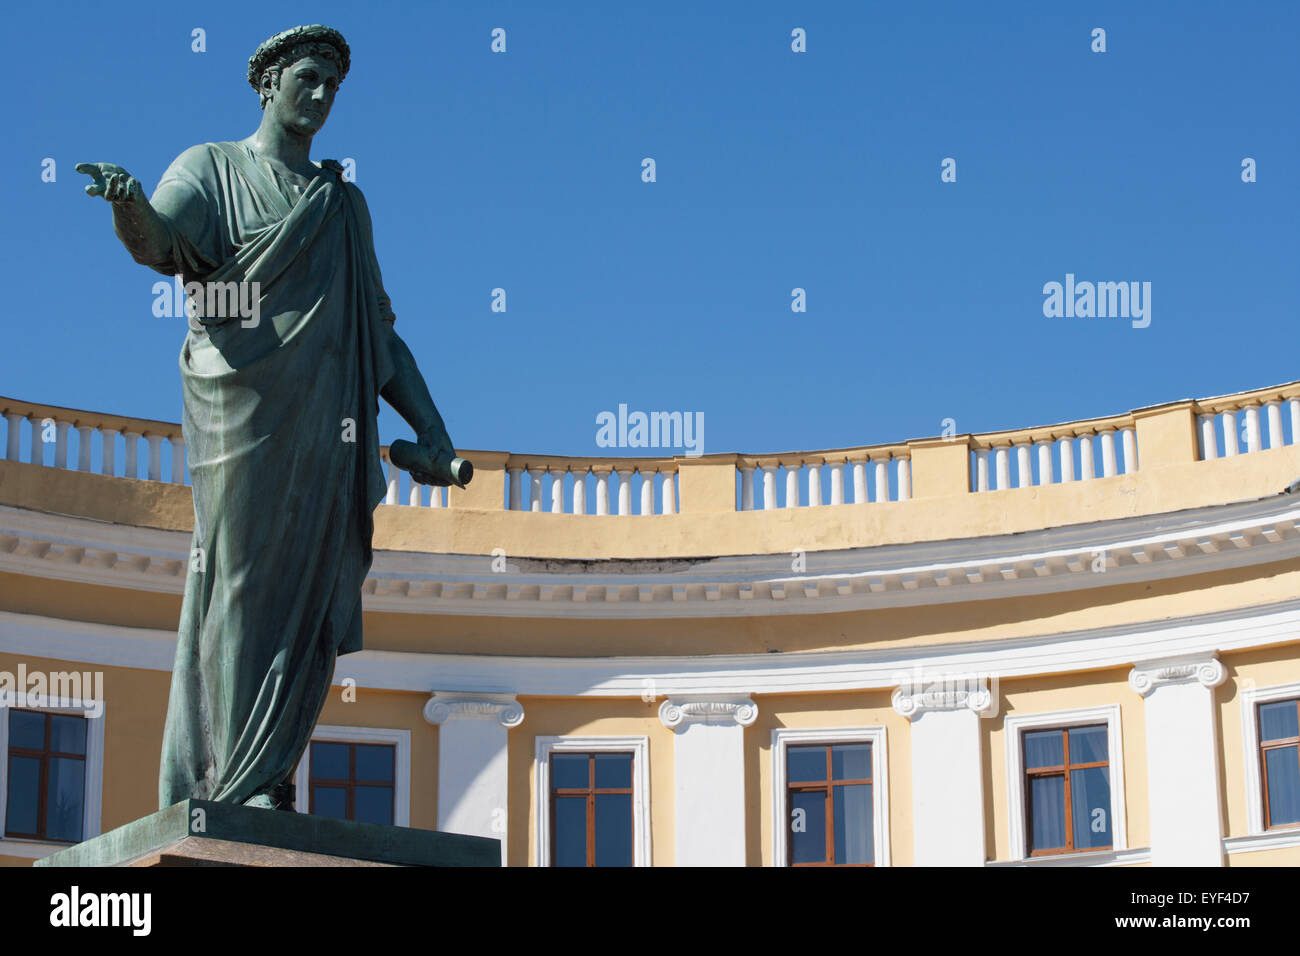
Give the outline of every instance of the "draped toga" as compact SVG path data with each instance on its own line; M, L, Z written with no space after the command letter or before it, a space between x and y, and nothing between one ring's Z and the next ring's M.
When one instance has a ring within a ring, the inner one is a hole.
M336 655L362 649L361 589L372 560L373 510L386 493L376 428L379 393L395 372L388 350L393 318L374 252L370 218L360 191L330 160L304 190L283 181L243 143L208 143L184 151L166 171L151 201L171 233L169 258L151 267L190 283L256 283L259 317L192 315L180 359L184 405L183 428L194 501L193 551L185 587L163 744L158 799L162 808L189 797L240 804L290 778L328 695Z

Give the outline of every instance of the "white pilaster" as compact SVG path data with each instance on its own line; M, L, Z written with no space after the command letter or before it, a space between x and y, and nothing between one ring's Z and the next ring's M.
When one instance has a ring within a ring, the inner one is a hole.
M985 862L985 826L979 717L995 714L997 701L982 678L956 676L903 685L892 694L894 710L911 721L914 864L918 866L983 866Z
M676 866L742 866L746 864L743 730L757 719L757 705L747 696L733 694L667 698L658 711L664 725L675 731L674 752Z
M1153 866L1223 866L1218 754L1213 688L1223 682L1227 675L1220 661L1212 657L1182 658L1136 664L1128 676L1131 688L1144 697L1147 751L1149 812L1151 833L1151 862Z
M507 863L508 730L522 723L525 713L513 695L435 692L423 709L424 717L429 723L439 725L437 823L439 831L488 837L501 840L502 866Z

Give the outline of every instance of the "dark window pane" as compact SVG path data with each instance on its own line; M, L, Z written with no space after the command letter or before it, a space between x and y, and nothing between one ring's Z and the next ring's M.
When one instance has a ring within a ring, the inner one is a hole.
M1297 755L1297 748L1293 746L1273 749L1265 752L1269 808L1269 824L1273 826L1300 822L1300 759Z
M316 815L338 819L346 819L346 789L339 787L334 787L315 785L312 790L313 807L312 812Z
M598 794L595 799L596 806L595 837L595 866L633 866L632 813L632 794Z
M38 758L22 757L11 755L9 759L9 776L7 792L6 823L6 832L11 833L33 834L37 833L38 815L40 762Z
M1065 848L1064 793L1064 776L1059 776L1033 778L1030 782L1031 850Z
M838 780L853 779L867 779L871 778L870 755L870 744L854 744L852 745L836 745L832 747L832 778Z
M873 823L871 809L871 785L861 784L834 787L834 826L835 860L837 864L873 863Z
M1085 849L1095 847L1107 847L1112 845L1109 767L1096 767L1083 770L1071 771L1071 806L1073 821L1073 840L1075 849ZM1071 731L1071 744L1073 748L1074 735Z
M1071 764L1108 761L1107 727L1103 726L1070 728L1068 732Z
M376 786L358 785L354 791L354 820L358 822L374 823L392 825L394 821L394 803L393 788L386 786Z
M390 745L357 744L356 749L356 779L360 780L393 782L394 778L394 760L395 748Z
M1061 766L1064 760L1063 735L1058 729L1053 731L1027 732L1024 736L1025 762L1026 769Z
M9 724L10 746L38 750L43 750L45 746L45 725L46 717L44 713L16 710L11 710Z
M791 863L811 863L826 862L826 794L822 792L804 793L794 792L790 794L791 812L792 851Z
M583 797L556 797L555 802L555 852L554 865L561 867L575 866L586 867L587 805L587 799Z
M86 719L78 716L62 715L51 715L51 751L84 755L86 738Z
M1292 738L1300 736L1296 700L1264 704L1259 706L1261 741Z
M311 777L320 779L349 780L349 745L340 743L313 742L311 746L310 771Z
M557 789L585 789L590 786L589 767L589 754L552 754L551 760L552 788Z
M85 761L81 759L65 758L53 758L49 760L46 818L46 837L51 840L78 842L82 839Z
M600 788L630 788L632 779L632 754L596 754L595 759L595 787Z
M826 747L822 745L812 746L789 747L787 751L787 778L789 782L826 781Z

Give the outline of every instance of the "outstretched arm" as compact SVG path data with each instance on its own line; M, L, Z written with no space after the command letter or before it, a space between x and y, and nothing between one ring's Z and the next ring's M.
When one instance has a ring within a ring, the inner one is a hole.
M142 185L122 167L107 163L82 163L75 166L76 171L91 176L93 182L84 189L89 196L101 195L112 204L114 230L119 239L138 263L149 264L158 263L168 256L170 249L170 238L164 221L145 196Z
M396 372L381 391L381 395L415 431L419 448L429 454L430 459L454 457L454 448L444 422L434 403L424 379L409 348L389 324L390 355ZM425 483L434 483L431 475L413 470L412 476Z

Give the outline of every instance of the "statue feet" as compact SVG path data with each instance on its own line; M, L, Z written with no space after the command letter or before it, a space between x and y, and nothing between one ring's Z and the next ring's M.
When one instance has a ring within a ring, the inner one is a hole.
M256 794L244 802L244 806L268 809L283 810L290 812L297 812L294 805L296 794L296 786L288 783L281 783L265 791Z

